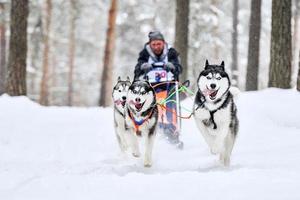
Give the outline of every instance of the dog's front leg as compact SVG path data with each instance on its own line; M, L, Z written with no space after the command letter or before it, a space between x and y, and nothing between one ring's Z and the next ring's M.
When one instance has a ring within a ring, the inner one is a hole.
M133 128L129 128L126 132L127 132L127 138L132 151L132 155L135 157L139 157L140 155L138 143L138 139L135 132Z
M229 166L230 164L230 159L233 147L235 140L234 136L232 135L234 134L229 134L225 137L224 144L224 150L220 155L220 162L225 166Z
M221 127L221 126L217 128L219 129L215 131L217 131L216 136L211 148L211 152L214 154L217 154L223 152L224 148L224 142L225 138L228 134L228 129L224 127Z
M119 127L118 127L116 131L117 138L121 151L124 152L126 151L128 147L126 138L125 135L126 137L124 130Z
M149 134L146 136L145 141L145 151L144 166L147 167L151 167L152 163L152 152L153 146L155 135L154 130L150 130Z

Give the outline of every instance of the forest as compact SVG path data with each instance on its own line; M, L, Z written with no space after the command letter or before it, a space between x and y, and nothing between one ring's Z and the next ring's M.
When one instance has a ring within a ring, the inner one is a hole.
M234 0L206 0L202 1L192 0L140 0L128 0L124 1L112 0L93 1L75 0L0 0L0 94L6 93L13 96L24 95L43 105L72 106L111 106L111 89L118 76L125 77L132 77L139 53L148 39L147 34L153 30L158 30L163 33L168 43L176 48L179 53L183 70L180 80L191 80L191 89L195 89L196 80L207 59L214 63L219 63L224 59L226 66L226 70L230 75L233 84L243 91L252 91L264 89L268 87L289 88L300 88L299 73L299 55L300 37L299 24L300 0L285 0L281 1L261 0L244 1Z

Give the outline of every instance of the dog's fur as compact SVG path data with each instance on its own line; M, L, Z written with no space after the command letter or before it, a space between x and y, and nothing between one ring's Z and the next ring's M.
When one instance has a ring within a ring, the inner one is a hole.
M230 157L238 131L238 126L237 109L234 100L233 95L230 91L231 86L229 77L224 68L224 62L222 61L221 65L210 65L206 59L205 69L200 74L197 81L198 90L195 98L194 107L194 114L197 126L204 137L205 140L208 144L213 154L219 154L220 161L223 165L228 166L230 165Z
M158 111L156 103L155 92L153 88L150 85L148 81L135 81L129 88L127 97L127 101L125 111L125 128L128 132L129 145L131 146L133 156L138 157L140 156L139 146L137 137L141 136L145 137L145 149L144 166L149 168L152 164L152 151L155 135L155 131L158 119ZM139 126L135 125L139 124Z
M119 77L118 76L118 80L115 86L114 86L112 95L114 103L114 123L115 131L117 139L120 149L124 152L127 148L128 147L125 132L126 134L125 127L125 116L124 112L126 104L127 93L129 88L131 84L129 77L127 77L127 80L123 80Z

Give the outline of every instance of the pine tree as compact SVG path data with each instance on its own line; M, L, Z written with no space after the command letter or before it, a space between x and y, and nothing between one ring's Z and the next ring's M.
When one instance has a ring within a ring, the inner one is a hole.
M10 29L9 54L7 72L6 91L8 94L13 96L26 95L26 68L27 46L27 20L29 12L28 0L12 0L11 2L10 25Z
M238 16L239 4L239 0L233 0L233 24L232 41L232 84L236 86L238 86L238 32L237 28L238 24Z
M246 89L247 91L252 90L257 90L258 88L258 80L259 58L259 45L260 41L261 21L261 0L252 0L251 3L251 9L250 26L249 35L248 56L247 76L246 81Z
M73 102L73 80L74 68L75 50L75 28L76 14L75 16L76 8L76 0L71 0L70 3L71 8L70 13L70 21L69 40L69 67L68 86L68 106L72 106Z
M99 105L105 107L109 106L111 102L112 83L113 67L114 50L115 42L115 28L117 12L117 0L111 0L111 6L109 12L108 22L108 26L106 38L106 43L104 56L104 60L102 76L101 81L101 87Z
M176 0L176 26L175 43L175 47L178 52L179 52L180 56L181 63L183 70L181 78L183 81L188 79L188 37L189 33L188 29L189 23L189 4L190 0Z
M300 91L300 52L299 50L299 54L298 65L298 71L297 84L297 90Z
M6 70L6 40L5 35L6 29L4 13L5 9L5 3L1 2L0 3L0 14L1 12L0 21L0 95L4 93L5 91L5 82L6 76L5 78Z
M43 57L43 71L41 83L40 96L40 104L45 105L49 105L49 61L49 53L50 45L49 38L51 22L52 2L52 0L47 0L46 3L45 23L45 27L43 39L44 46Z
M270 62L269 79L269 87L290 88L291 76L292 47L291 38L291 0L272 0L272 15L271 46L271 52L270 54L271 58Z

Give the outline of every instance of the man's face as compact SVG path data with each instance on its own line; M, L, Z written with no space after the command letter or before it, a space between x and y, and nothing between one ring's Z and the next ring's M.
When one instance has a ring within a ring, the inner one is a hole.
M162 52L164 48L164 41L162 40L152 40L150 43L150 47L152 50L156 55L160 55Z

